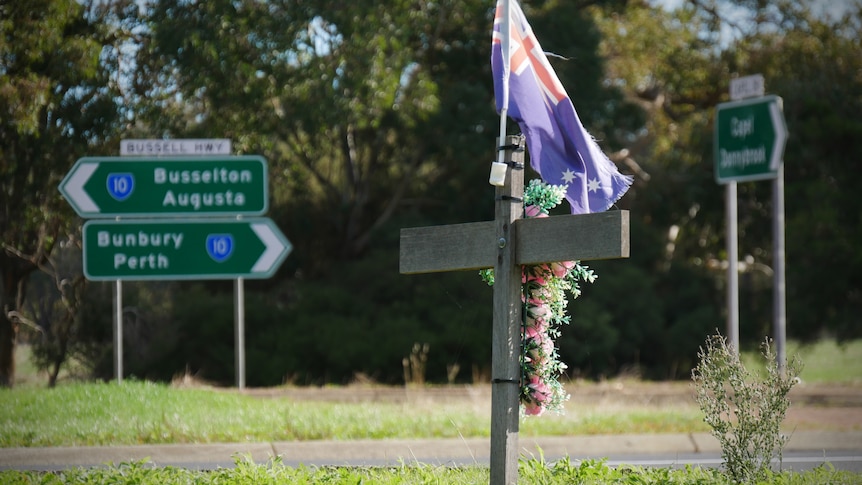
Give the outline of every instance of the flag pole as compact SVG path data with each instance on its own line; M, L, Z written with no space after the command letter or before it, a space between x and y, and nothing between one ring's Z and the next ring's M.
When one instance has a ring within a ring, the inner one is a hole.
M506 138L507 126L507 116L509 101L510 52L511 26L511 0L503 0L497 5L502 4L502 10L500 29L501 51L501 55L503 63L502 96L502 105L500 111L499 135L498 140L503 144ZM506 172L505 151L498 148L497 159L492 164L489 182L492 185L500 187L504 186Z

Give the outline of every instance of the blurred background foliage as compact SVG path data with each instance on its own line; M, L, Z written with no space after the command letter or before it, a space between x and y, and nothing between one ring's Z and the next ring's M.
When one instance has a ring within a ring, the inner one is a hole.
M80 221L60 196L56 186L79 156L116 155L122 138L231 138L236 154L260 154L269 161L271 216L295 247L273 279L246 282L246 337L248 385L343 383L362 378L388 383L403 383L414 343L427 344L426 378L432 382L487 381L490 362L491 291L474 272L405 276L398 273L399 228L492 219L494 189L486 183L497 130L489 61L493 0L383 0L374 2L219 0L34 0L28 3L0 0L0 265L3 313L0 317L0 386L14 383L14 337L35 343L39 365L47 370L73 357L97 377L111 376L111 289L108 283L87 283L80 275ZM827 336L848 339L862 337L862 217L858 169L862 156L862 10L859 2L719 0L652 1L523 0L526 15L555 68L586 125L621 171L634 175L635 184L618 205L631 211L631 259L588 263L600 276L569 308L573 318L558 344L572 377L598 378L627 373L658 379L688 377L704 337L724 327L725 272L724 191L713 179L713 122L715 105L728 100L728 82L735 76L763 73L768 93L781 95L790 135L785 155L786 177L788 336L805 341ZM162 381L184 372L227 385L234 380L232 283L210 281L126 283L124 298L126 373ZM760 182L739 184L740 256L749 263L741 278L741 343L754 348L771 332L771 184Z

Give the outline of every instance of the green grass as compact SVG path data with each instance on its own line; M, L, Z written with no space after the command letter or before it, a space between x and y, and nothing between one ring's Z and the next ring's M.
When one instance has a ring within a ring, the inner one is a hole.
M463 401L442 404L412 403L344 403L296 401L282 398L257 398L227 390L186 388L176 389L164 384L128 380L123 383L68 383L52 389L32 387L17 388L0 393L0 446L50 446L286 441L323 439L485 437L490 435L490 408ZM570 405L563 415L549 414L540 418L524 419L520 432L525 436L578 435L606 433L648 433L706 431L699 408L692 404L656 407L613 405L594 407Z
M67 484L133 484L138 485L194 484L246 485L289 484L356 484L369 483L385 485L418 484L466 484L489 483L489 471L487 467L451 467L411 464L389 467L286 467L277 459L267 464L260 465L238 458L235 468L199 471L173 467L153 467L145 462L126 463L106 468L75 468L60 472L0 471L0 482L9 485L19 485L38 483L44 485ZM717 469L693 467L679 469L623 466L610 468L603 461L589 460L575 462L565 459L552 463L533 459L521 461L519 465L519 484L569 485L573 483L590 484L613 484L623 483L632 485L663 484L705 484L730 485L729 479ZM824 466L814 470L802 473L783 472L773 474L767 483L778 484L817 485L825 483L836 485L859 484L860 474L840 471Z
M124 384L80 382L67 378L56 389L47 389L35 369L19 365L25 372L25 384L0 393L0 447L25 446L114 445L126 444L248 442L327 439L382 438L485 437L489 435L490 407L463 400L445 404L349 403L305 402L279 398L256 398L230 390L173 387L128 379ZM0 471L1 484L233 484L301 483L310 484L353 484L488 483L487 467L447 467L412 464L390 467L286 467L276 458L270 463L258 465L240 456L234 468L203 472L173 467L156 467L144 461L99 468L74 468L58 472ZM534 436L707 431L700 410L693 404L653 405L604 404L600 406L569 403L563 415L551 414L521 421L520 435ZM664 468L608 467L601 461L572 462L566 459L551 464L539 459L524 459L519 466L520 483L565 484L573 483L682 484L730 484L721 470L696 468L678 469ZM801 378L808 383L859 383L862 372L862 340L839 346L830 341L802 347L791 345L787 354L799 353L806 365ZM834 470L827 465L804 473L785 472L773 474L767 483L808 485L862 483L861 474ZM758 355L754 351L742 357L757 366Z
M832 340L821 340L816 343L802 346L793 342L788 343L787 355L791 356L798 353L805 365L800 376L804 382L840 383L862 383L862 339L839 344Z
M831 339L825 339L809 344L801 344L795 341L788 341L786 352L787 360L797 355L804 364L800 377L803 382L810 383L837 384L857 384L862 383L862 340L857 340L839 343ZM764 366L764 360L759 349L741 353L741 358L746 367L753 370L762 370ZM770 343L774 352L774 343Z
M26 360L29 348L20 346L19 378L23 377L25 384L0 393L0 446L50 446L288 441L295 440L377 438L427 438L486 437L490 435L490 407L462 400L444 404L411 403L344 403L295 401L286 399L259 399L229 390L199 388L176 389L167 385L128 380L123 385L76 381L68 377L54 389L46 389ZM564 415L551 414L523 420L520 429L522 436L554 436L599 434L703 432L708 430L696 405L692 403L658 406L611 404L596 406L568 403ZM800 354L805 364L802 377L806 383L859 383L862 376L862 340L838 346L834 341L823 341L806 347L791 342L787 355ZM755 352L743 353L744 362L755 367L763 361Z

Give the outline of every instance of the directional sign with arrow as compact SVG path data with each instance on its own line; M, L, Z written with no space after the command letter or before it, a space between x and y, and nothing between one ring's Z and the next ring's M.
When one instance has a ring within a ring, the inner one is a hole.
M715 170L716 180L722 184L734 181L748 181L775 178L782 159L787 138L787 131L782 110L782 99L775 95L720 104L716 107L715 138Z
M89 280L148 280L266 278L271 277L293 247L269 218L249 218L240 220L184 220L88 221L83 228L83 251L84 273Z
M144 217L264 215L268 207L266 162L261 156L209 156L200 158L178 157L171 158L87 157L79 159L60 185L59 190L81 217L90 218L123 216L128 217Z

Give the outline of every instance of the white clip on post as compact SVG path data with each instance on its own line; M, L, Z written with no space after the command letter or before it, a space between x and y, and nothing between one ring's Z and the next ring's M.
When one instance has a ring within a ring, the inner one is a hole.
M495 161L491 163L491 168L489 180L490 184L495 186L502 187L505 185L505 180L507 168L506 164Z

